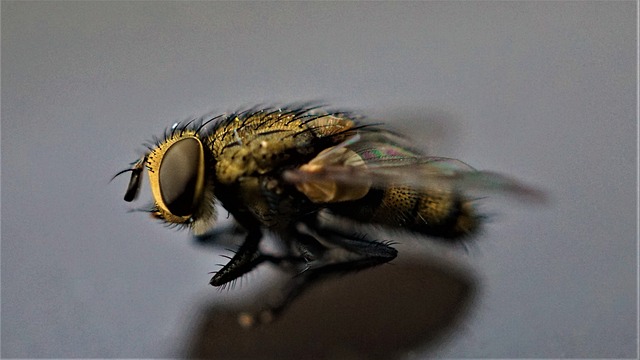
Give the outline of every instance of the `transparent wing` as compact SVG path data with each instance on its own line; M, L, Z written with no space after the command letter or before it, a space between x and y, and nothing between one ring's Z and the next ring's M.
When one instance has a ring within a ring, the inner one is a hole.
M390 186L406 186L427 192L440 190L455 191L471 196L485 196L489 193L499 193L515 197L520 200L538 202L545 201L543 193L512 178L495 172L479 171L456 159L426 156L417 151L403 138L393 133L378 130L358 134L338 145L324 151L306 165L296 169L285 171L284 179L297 185L314 184L334 184L338 187L352 188L386 188Z

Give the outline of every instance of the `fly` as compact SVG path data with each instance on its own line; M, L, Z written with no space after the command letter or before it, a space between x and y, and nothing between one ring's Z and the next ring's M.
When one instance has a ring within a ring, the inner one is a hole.
M130 202L138 195L145 167L155 203L148 210L153 216L169 224L187 228L195 235L201 235L212 229L216 222L215 204L220 202L246 233L243 243L233 257L211 278L210 285L223 286L237 279L265 262L297 272L281 302L267 307L248 322L266 322L275 318L309 286L331 275L351 272L386 263L398 256L391 243L362 237L323 219L327 216L394 229L403 229L452 243L458 242L475 234L481 226L482 217L476 210L471 192L499 192L538 198L539 194L509 178L492 172L477 171L459 160L425 155L403 137L377 126L360 123L359 118L344 112L330 112L315 108L298 108L256 109L173 125L132 167L117 174L132 172L124 200ZM287 249L286 254L276 255L262 252L259 247L264 231L273 234ZM332 248L339 248L350 255L337 258Z

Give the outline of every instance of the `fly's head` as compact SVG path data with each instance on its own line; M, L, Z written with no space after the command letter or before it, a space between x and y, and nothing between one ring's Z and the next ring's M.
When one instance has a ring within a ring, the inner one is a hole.
M216 219L213 190L213 183L210 179L211 169L206 147L196 131L185 130L173 132L157 143L129 169L120 172L115 176L131 171L131 176L124 200L130 203L138 196L145 167L148 173L149 182L154 202L152 206L147 209L153 216L171 225L187 227L195 234L202 234L212 227Z

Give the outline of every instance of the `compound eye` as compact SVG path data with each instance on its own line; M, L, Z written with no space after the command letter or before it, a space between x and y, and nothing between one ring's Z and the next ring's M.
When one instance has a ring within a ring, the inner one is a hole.
M204 158L202 144L195 138L186 138L177 141L169 147L163 157L159 170L159 187L162 199L167 208L173 215L180 216L189 216L193 214L194 210L198 203L202 193L202 188L204 176Z

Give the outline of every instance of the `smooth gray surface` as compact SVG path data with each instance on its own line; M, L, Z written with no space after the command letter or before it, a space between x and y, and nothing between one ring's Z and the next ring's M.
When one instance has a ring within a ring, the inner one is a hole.
M510 174L548 190L553 200L547 207L521 206L502 201L489 209L498 215L468 254L459 254L476 272L480 290L470 315L445 342L406 353L415 357L636 357L637 332L636 283L636 2L420 2L416 3L2 2L2 241L1 245L2 357L182 357L202 307L236 300L267 284L261 282L265 271L250 277L240 290L219 293L207 285L209 274L223 258L192 243L188 235L164 228L139 213L131 214L122 199L127 179L107 180L140 154L141 144L173 122L212 111L223 112L258 103L316 100L358 111L408 132L419 142L432 145L434 154L462 159L476 167Z

